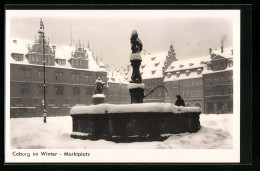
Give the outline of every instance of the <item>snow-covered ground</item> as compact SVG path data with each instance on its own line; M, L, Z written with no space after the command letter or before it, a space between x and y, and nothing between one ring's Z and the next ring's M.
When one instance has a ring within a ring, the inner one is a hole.
M225 114L221 115L213 114L206 115L201 113L200 117L201 129L196 133L190 133L174 134L164 141L144 142L118 143L102 140L95 141L75 139L71 138L70 135L72 131L72 119L70 116L56 117L47 117L47 124L43 123L43 118L12 118L10 121L10 126L11 148L18 149L106 149L120 148L127 149L223 149L232 148L233 134L233 114Z

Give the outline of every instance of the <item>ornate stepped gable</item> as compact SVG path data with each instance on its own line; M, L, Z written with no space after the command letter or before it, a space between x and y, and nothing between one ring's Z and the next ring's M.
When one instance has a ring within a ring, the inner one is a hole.
M89 68L88 55L86 52L87 52L84 46L82 47L81 48L81 44L79 41L79 46L76 46L76 49L74 53L72 53L72 55L70 59L69 58L69 62L70 62L72 67L77 68L87 69Z
M83 46L84 47L76 47L76 51L74 47L58 44L56 45L50 44L49 41L46 41L45 46L45 50L46 66L49 67L61 68L87 70L92 71L96 71L107 72L104 66L101 61L101 66L97 64L97 61L95 60L91 51ZM12 38L7 40L8 46L6 50L6 54L11 57L10 63L13 63L27 65L27 64L40 66L43 65L43 52L42 39L40 36L38 40L37 38L34 42L27 40L16 38L17 39ZM73 65L72 64L72 59L74 60Z
M30 64L35 64L42 65L43 63L43 38L42 34L39 34L38 40L35 40L35 42L30 49L30 46L29 48L29 52L27 57ZM50 66L54 66L55 64L55 52L56 46L54 45L51 47L49 44L49 39L48 42L45 38L44 51L46 63L45 64Z

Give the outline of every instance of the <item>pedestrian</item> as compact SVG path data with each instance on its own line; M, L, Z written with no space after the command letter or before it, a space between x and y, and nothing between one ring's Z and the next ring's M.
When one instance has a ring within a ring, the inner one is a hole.
M184 101L179 94L178 96L177 94L177 99L175 103L176 106L185 106L185 102Z

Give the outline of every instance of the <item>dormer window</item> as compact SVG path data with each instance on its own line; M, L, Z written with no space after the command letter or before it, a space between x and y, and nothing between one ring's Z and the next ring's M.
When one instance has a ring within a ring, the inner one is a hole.
M158 63L155 63L155 67L159 65L160 62L156 62Z
M152 74L155 74L156 70L154 70L153 69Z
M233 60L229 60L228 63L230 68L231 67L233 66Z
M197 74L201 74L201 69L197 69Z
M169 67L172 69L173 69L176 67L174 66Z
M185 65L179 65L179 68L181 68Z
M153 62L156 58L157 57L151 57L151 59Z
M142 73L144 72L140 72L140 75L144 74Z
M180 72L178 72L180 71L176 72L176 76L179 77L180 76Z
M189 66L193 66L195 64L193 63L189 63Z
M167 73L167 77L170 78L171 77L171 73Z
M190 75L190 71L188 69L186 72L186 76L189 76Z
M142 70L146 65L146 64L142 65L141 66Z

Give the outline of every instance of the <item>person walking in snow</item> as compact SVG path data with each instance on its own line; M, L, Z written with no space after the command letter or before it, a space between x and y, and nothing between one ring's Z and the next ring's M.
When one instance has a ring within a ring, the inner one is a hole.
M184 101L179 94L178 96L177 94L177 99L175 103L176 106L185 106L185 102Z

